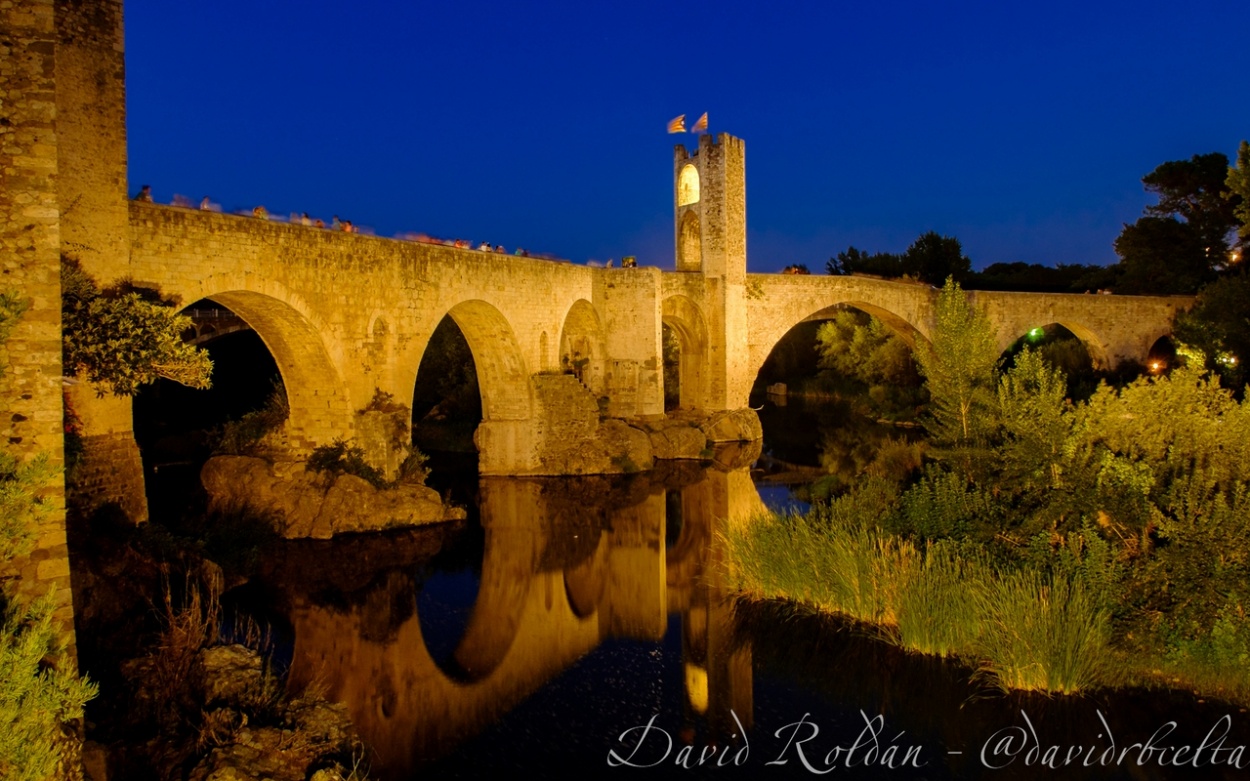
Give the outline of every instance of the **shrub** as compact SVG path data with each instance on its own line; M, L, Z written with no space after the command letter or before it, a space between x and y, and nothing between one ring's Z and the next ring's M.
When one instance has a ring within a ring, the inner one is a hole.
M363 448L342 439L335 439L332 444L315 448L307 461L306 469L316 472L332 475L351 474L364 479L377 488L387 488L388 483L381 471L366 462Z

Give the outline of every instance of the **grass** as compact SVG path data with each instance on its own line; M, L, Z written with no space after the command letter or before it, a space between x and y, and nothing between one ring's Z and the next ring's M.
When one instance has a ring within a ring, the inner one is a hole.
M1031 569L1004 571L992 566L984 555L945 542L920 548L911 542L863 524L841 522L837 513L827 518L767 514L725 533L730 584L749 600L784 599L872 627L881 638L908 651L934 656L959 658L975 669L977 677L1001 689L1071 694L1107 685L1115 679L1109 614L1076 573L1039 573Z

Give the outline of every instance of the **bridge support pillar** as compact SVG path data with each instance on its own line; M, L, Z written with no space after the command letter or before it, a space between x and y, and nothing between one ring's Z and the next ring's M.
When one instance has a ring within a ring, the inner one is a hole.
M664 412L661 338L661 278L659 268L635 268L603 272L597 277L594 294L596 306L605 314L606 353L612 357L605 361L604 386L608 401L606 413L614 417L635 417L660 415Z
M81 451L69 472L67 488L69 509L72 514L86 518L107 507L121 511L133 524L148 521L148 515L143 466L133 429L132 398L109 395L98 396L96 387L81 382L70 389L70 403L81 422Z
M479 452L479 472L484 475L528 474L536 465L537 445L534 424L528 420L483 420L474 434L474 443Z

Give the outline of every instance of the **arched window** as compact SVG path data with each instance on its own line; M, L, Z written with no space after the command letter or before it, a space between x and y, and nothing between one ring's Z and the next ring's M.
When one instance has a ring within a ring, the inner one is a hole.
M698 171L694 165L686 164L679 173L677 192L678 206L685 206L698 202L700 198L700 183Z

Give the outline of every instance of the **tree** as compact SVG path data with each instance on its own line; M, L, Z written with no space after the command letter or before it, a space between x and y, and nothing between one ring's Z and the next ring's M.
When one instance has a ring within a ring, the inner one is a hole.
M905 343L885 327L878 319L848 310L842 310L831 320L823 323L817 331L818 364L820 368L832 370L843 376L855 379L869 386L886 384L904 386L917 386L920 380L912 353Z
M1207 286L1199 293L1196 304L1192 309L1177 316L1174 331L1175 338L1202 351L1206 362L1205 368L1218 372L1225 387L1241 392L1246 382L1245 362L1250 360L1250 276L1239 274L1224 277Z
M143 385L162 377L196 388L209 388L212 365L207 353L183 341L182 333L192 326L188 317L177 314L172 301L162 298L154 292L123 283L102 290L74 259L62 256L62 300L63 366L66 374L83 378L118 396L131 396Z
M827 272L832 275L865 274L890 278L901 277L906 273L901 255L890 253L876 253L870 254L851 246L846 251L838 253L836 257L829 260L826 265Z
M837 275L864 274L888 278L898 278L906 276L935 285L941 284L949 277L954 277L957 283L972 274L970 261L963 253L959 241L953 237L944 237L932 230L917 238L903 254L883 253L870 254L852 246L827 262L826 269L830 274Z
M1131 294L1192 294L1216 276L1215 266L1208 252L1208 245L1197 229L1172 217L1148 217L1141 218L1131 225L1126 225L1114 244L1115 251L1121 257L1121 277L1117 288L1119 292Z
M977 449L985 446L997 424L995 399L997 383L996 369L1000 352L996 344L994 328L983 311L971 305L959 284L949 277L936 301L934 338L932 344L919 344L916 355L931 398L928 428L937 444L959 449Z
M1146 190L1158 196L1160 203L1146 208L1147 216L1179 218L1194 228L1215 264L1222 263L1228 249L1227 235L1238 224L1237 211L1242 204L1241 198L1228 186L1228 159L1223 153L1215 152L1204 155L1195 155L1188 161L1166 161L1141 179Z
M1250 143L1243 140L1239 147L1237 158L1237 166L1228 168L1225 184L1228 190L1224 197L1233 203L1234 214L1239 221L1238 234L1244 244L1250 244Z
M952 278L959 283L971 274L971 264L969 258L963 255L961 244L956 238L943 236L933 231L929 231L922 235L908 248L903 257L904 265L909 274L922 281L934 285L939 285Z
M79 678L70 665L57 666L52 660L63 660L67 637L53 621L56 605L51 594L26 605L3 595L0 599L0 778L43 781L74 758L77 735L72 723L82 717L84 704L96 694L95 684ZM51 509L41 498L42 489L57 477L46 455L21 464L12 453L0 451L0 558L8 559L30 553L39 516ZM6 339L25 308L25 302L14 294L0 294L0 344Z

